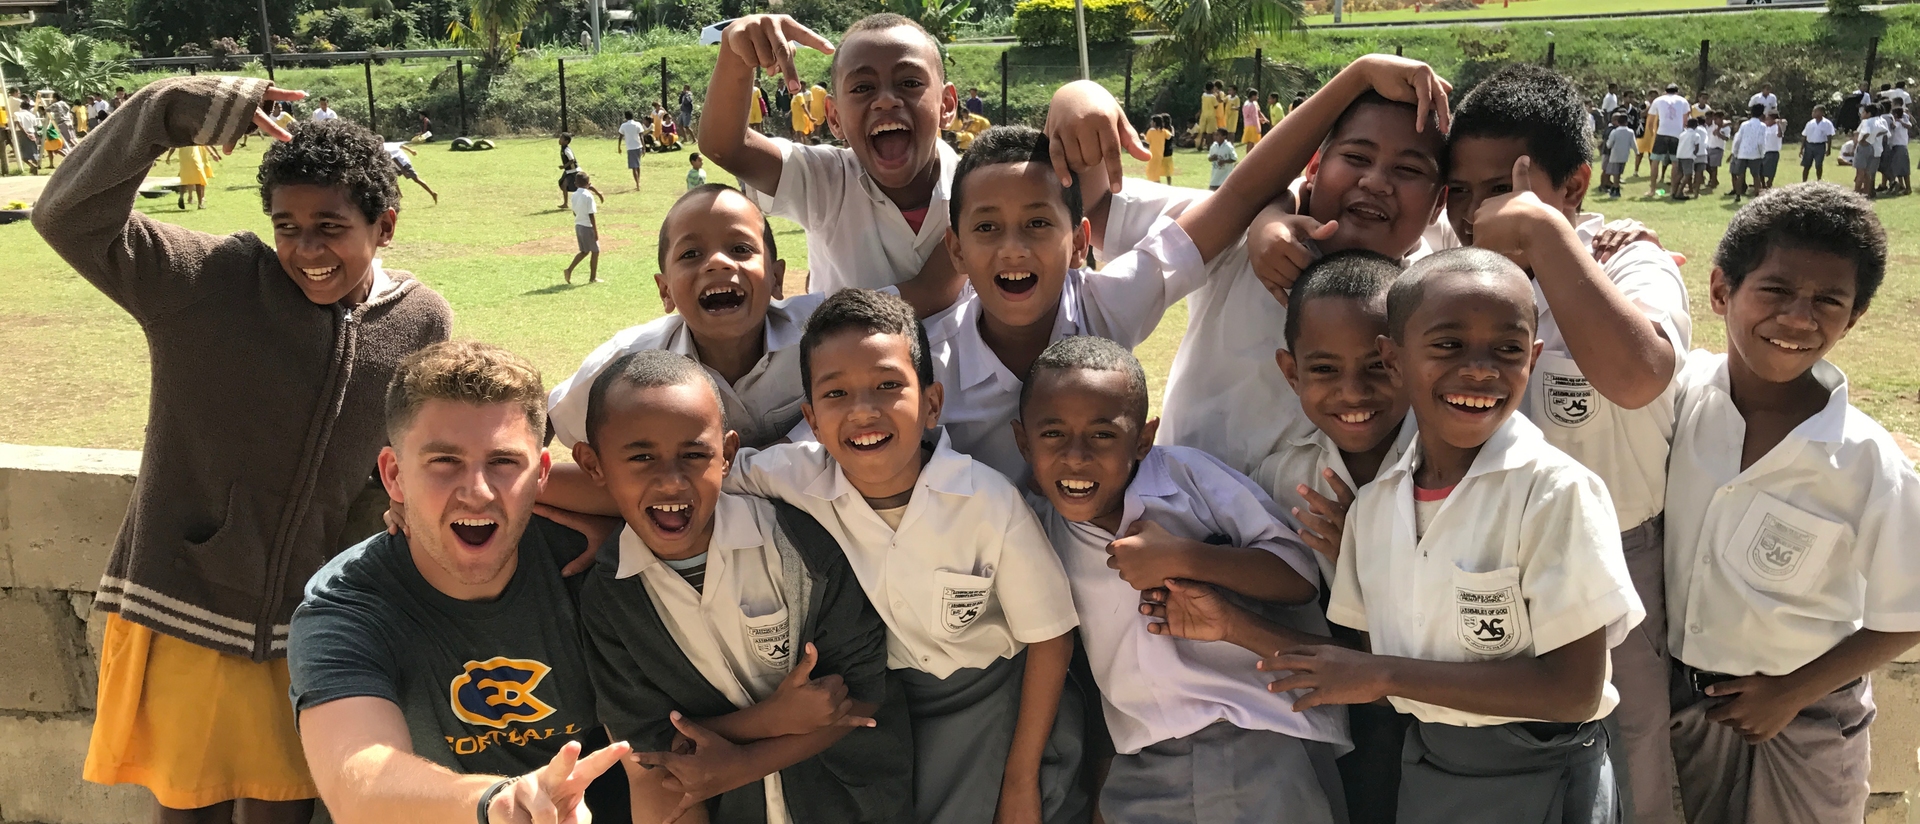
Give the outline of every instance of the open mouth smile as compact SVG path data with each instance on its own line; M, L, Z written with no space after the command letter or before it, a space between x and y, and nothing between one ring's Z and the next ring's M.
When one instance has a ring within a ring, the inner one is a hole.
M746 293L732 284L717 284L706 289L697 297L697 302L702 311L712 314L727 314L743 307L747 297Z
M341 268L338 264L328 267L300 267L299 271L308 281L317 282L326 280L335 274Z
M1056 487L1065 499L1078 500L1090 499L1098 489L1099 484L1093 481L1076 479L1063 479L1055 482Z
M1379 414L1377 410L1358 410L1338 413L1333 416L1344 425L1356 426L1366 424Z
M851 448L857 451L868 452L881 450L894 439L893 435L880 432L863 432L844 439L845 443Z
M1796 344L1782 339L1762 336L1762 339L1776 347L1793 352L1802 352L1815 350L1817 346Z
M662 534L671 537L677 537L683 535L690 529L692 512L690 504L682 502L649 505L645 511L652 525Z
M476 549L486 546L498 530L498 522L488 518L463 518L454 520L449 527L460 543L471 549Z
M876 159L888 166L900 166L905 164L912 153L914 132L911 126L895 121L874 123L867 134Z
M1452 408L1461 412L1475 415L1488 413L1501 404L1503 399L1491 396L1457 393L1442 394L1442 400Z
M1001 272L994 276L994 283L999 290L1009 295L1025 295L1033 290L1038 284L1038 279L1036 274L1030 271Z

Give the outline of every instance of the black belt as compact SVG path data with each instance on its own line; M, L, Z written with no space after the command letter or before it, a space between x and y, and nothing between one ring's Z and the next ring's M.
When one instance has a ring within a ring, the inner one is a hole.
M1707 695L1708 687L1747 676L1740 676L1701 670L1676 660L1676 664L1692 689L1700 695ZM1831 692L1836 693L1847 691L1863 683L1864 677L1855 679Z

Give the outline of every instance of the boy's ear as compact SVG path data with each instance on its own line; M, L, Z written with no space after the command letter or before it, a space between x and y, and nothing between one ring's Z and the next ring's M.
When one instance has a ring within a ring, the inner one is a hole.
M957 234L953 226L949 225L942 240L946 251L954 263L956 269L962 268L958 264L963 258ZM967 275L963 270L962 276Z
M1092 232L1090 222L1083 216L1076 228L1074 239L1074 253L1072 261L1073 268L1085 267L1091 248L1091 242Z
M1712 270L1710 276L1709 292L1711 308L1715 314L1723 317L1727 315L1732 290L1721 267L1715 266Z
M844 141L846 139L841 130L835 97L831 92L826 99L827 123L831 134L836 138ZM799 100L800 95L794 97Z
M404 503L404 493L399 482L399 461L396 450L391 446L382 447L377 459L377 468L380 479L391 500L398 503Z
M723 473L729 472L740 445L740 439L737 431L730 429L724 433L722 450L723 466Z
M1278 348L1275 353L1276 361L1285 379L1291 388L1298 394L1299 381L1297 371L1297 360L1287 348Z
M667 286L664 274L656 274L654 278L664 314L673 314L676 310L671 294Z
M552 467L552 455L544 448L539 451L540 459L540 463L539 474L537 484L540 489L544 489L545 485L549 479Z
M924 428L929 430L939 425L944 399L944 388L940 382L935 381L926 386L921 394L922 402Z
M1538 358L1543 350L1544 345L1544 341L1540 340L1535 340L1532 345L1528 366L1529 373L1536 367Z
M1382 362L1388 373L1392 384L1397 390L1405 390L1404 381L1399 362L1400 353L1397 345L1389 335L1377 335L1376 341Z
M956 86L949 82L944 85L941 101L941 123L951 122L958 112L960 104Z
M1134 461L1143 461L1153 446L1160 422L1159 417L1150 417L1141 428L1138 441L1135 448Z
M575 461L597 484L604 486L605 481L596 450L585 439L575 443L571 451Z
M1576 211L1582 207L1591 182L1592 170L1590 163L1581 163L1571 172L1566 180L1559 187L1564 202L1568 208Z
M383 212L375 222L379 236L377 247L388 247L394 238L397 221L397 209L389 208Z
M812 433L817 441L819 438L819 430L815 418L815 412L814 407L810 400L802 401L801 408L803 419Z

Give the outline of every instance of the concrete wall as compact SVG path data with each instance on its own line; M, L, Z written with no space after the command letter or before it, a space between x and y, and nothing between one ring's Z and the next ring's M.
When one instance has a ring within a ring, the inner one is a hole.
M102 620L91 608L92 596L130 497L139 457L137 452L0 445L0 662L5 662L0 681L0 824L125 824L149 820L152 802L146 790L132 787L99 787L79 779L93 714ZM1872 789L1876 792L1866 820L1872 824L1909 824L1908 792L1920 786L1920 648L1876 673L1873 684L1880 713L1873 727Z

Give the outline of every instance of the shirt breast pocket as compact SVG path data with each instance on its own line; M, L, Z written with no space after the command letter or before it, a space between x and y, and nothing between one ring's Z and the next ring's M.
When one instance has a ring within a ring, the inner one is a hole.
M1452 573L1458 638L1463 648L1472 656L1488 659L1504 658L1531 646L1530 627L1520 584L1520 567L1514 566L1487 572L1470 572L1456 567Z
M790 669L792 647L789 617L786 608L782 607L770 613L756 617L743 616L742 623L750 646L756 658L765 665L778 671L784 672Z
M1729 541L1720 548L1722 560L1732 566L1746 583L1759 591L1792 596L1806 595L1819 579L1838 543L1851 536L1851 528L1844 523L1828 520L1792 506L1772 496L1762 493L1755 497Z
M938 611L936 624L950 635L958 635L974 623L986 610L993 583L990 569L988 576L979 576L937 569L934 573L934 587L938 597L936 607Z

